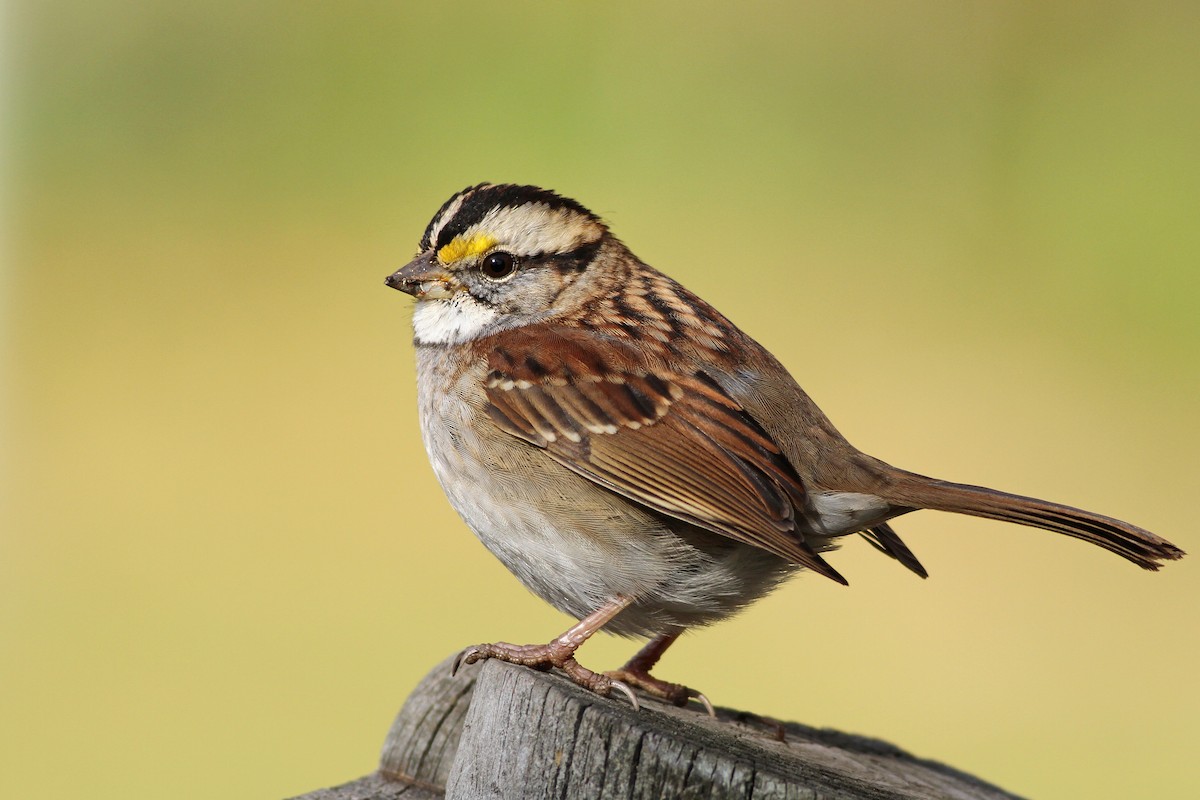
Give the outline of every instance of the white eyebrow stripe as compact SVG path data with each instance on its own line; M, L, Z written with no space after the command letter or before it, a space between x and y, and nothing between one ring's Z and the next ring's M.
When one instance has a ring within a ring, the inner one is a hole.
M475 192L464 192L456 197L445 210L431 226L428 238L431 246L436 246L437 241L441 231L448 223L460 210L466 198Z
M464 239L484 234L496 240L500 248L512 251L515 255L561 254L571 252L583 245L599 240L603 234L603 228L600 224L569 209L555 208L543 203L533 203L512 207L497 207L488 211L480 221L463 233Z

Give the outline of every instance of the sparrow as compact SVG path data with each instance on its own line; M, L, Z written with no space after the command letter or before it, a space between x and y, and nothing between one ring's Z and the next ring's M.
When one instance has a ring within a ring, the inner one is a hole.
M386 278L386 285L412 295L420 426L429 461L450 503L485 546L532 592L579 622L546 645L481 644L464 650L456 664L493 658L541 669L559 668L578 684L603 696L620 690L637 706L631 687L679 705L703 696L689 687L655 678L650 670L683 631L727 618L804 569L845 585L846 581L824 556L854 533L922 578L927 571L888 521L922 508L990 518L1062 533L1104 548L1150 571L1185 554L1178 547L1140 527L1090 511L986 488L931 478L891 466L851 445L772 354L699 296L636 257L594 213L575 201L536 186L482 183L457 192L442 205L423 232L415 259ZM598 630L650 640L622 669L599 674L575 659L578 648Z

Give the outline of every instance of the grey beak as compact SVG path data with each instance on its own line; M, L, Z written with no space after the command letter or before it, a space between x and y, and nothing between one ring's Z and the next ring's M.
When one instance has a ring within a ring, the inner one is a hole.
M419 255L412 261L386 278L385 285L412 295L417 296L423 292L423 287L427 287L431 283L448 281L449 276L441 265L437 261L432 251L428 251Z

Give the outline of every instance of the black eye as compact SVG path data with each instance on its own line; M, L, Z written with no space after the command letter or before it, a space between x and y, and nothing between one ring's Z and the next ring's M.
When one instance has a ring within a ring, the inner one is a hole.
M517 264L515 257L511 254L503 251L497 251L489 254L482 260L480 267L482 274L490 279L497 280L507 278L515 272Z

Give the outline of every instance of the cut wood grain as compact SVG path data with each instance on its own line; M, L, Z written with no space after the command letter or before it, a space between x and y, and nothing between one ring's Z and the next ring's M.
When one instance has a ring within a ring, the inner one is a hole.
M939 763L913 757L897 747L876 739L782 722L721 708L714 720L696 706L680 709L645 699L637 712L625 700L599 698L558 675L492 661L466 667L451 678L448 660L434 669L411 694L387 735L378 772L357 781L303 796L303 800L381 800L385 798L469 800L480 798L597 798L658 800L675 797L801 800L1011 800L1016 796Z

